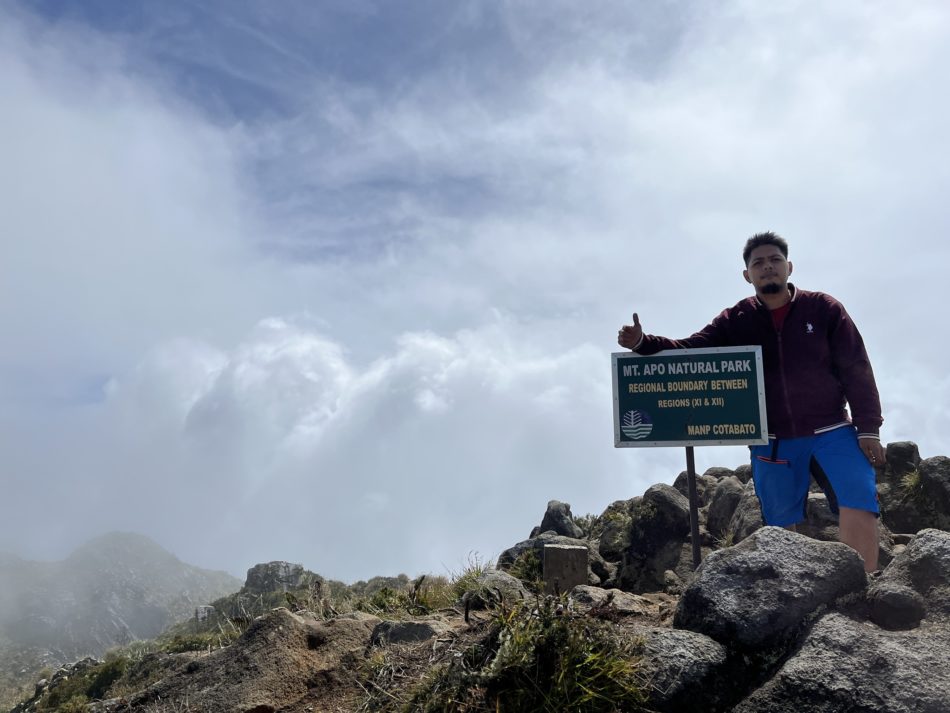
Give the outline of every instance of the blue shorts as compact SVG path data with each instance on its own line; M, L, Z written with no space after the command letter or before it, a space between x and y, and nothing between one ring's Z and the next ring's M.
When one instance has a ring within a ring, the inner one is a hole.
M840 506L879 514L875 471L859 447L855 429L847 426L813 436L778 440L777 450L773 439L766 445L750 447L752 458L752 471L756 493L760 501L764 521L767 525L784 526L796 524L806 519L807 499L812 475L823 490L833 513L837 514Z

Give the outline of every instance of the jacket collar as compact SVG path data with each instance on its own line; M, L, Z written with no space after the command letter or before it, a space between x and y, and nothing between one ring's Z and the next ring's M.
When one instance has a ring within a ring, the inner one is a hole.
M798 296L798 291L793 283L789 282L787 286L791 294L791 299L789 304L793 303L797 300ZM756 294L753 298L758 306L762 307L767 308L767 307Z

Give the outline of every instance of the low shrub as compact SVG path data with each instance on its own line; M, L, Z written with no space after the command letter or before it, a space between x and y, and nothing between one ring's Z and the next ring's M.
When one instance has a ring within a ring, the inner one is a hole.
M581 528L584 537L588 539L594 539L599 538L603 531L605 523L602 517L591 513L580 516L574 517L574 521L577 526Z
M508 574L515 577L523 582L528 590L539 595L543 590L543 563L538 550L534 549L528 549L518 555L508 569Z

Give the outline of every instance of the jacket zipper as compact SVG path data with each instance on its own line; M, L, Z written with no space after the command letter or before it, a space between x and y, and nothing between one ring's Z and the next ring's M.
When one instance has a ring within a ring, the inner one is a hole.
M784 363L784 350L782 336L781 332L776 329L778 342L779 360L782 388L789 429L794 433L795 432L793 415L791 409L787 386Z
M790 316L794 305L790 305L788 312L783 320L781 329L776 329L780 375L786 415L788 419L788 427L794 434L796 431L787 386L785 365L784 348L782 334ZM768 315L770 320L772 315Z

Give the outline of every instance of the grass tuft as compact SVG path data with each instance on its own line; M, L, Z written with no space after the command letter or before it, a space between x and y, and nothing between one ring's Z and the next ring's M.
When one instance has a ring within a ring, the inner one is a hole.
M467 592L478 588L478 580L484 573L490 569L489 565L482 561L478 554L473 552L469 554L468 560L466 566L460 571L452 574L451 585L455 601L459 601Z
M919 470L914 469L904 474L901 478L900 484L900 488L903 495L908 498L914 498L920 495L922 491L922 479Z
M498 610L491 633L482 644L471 647L448 664L432 672L399 710L406 712L472 713L494 711L553 713L608 713L643 710L646 697L634 641L625 640L607 623L567 612L559 598L543 597L533 602Z

